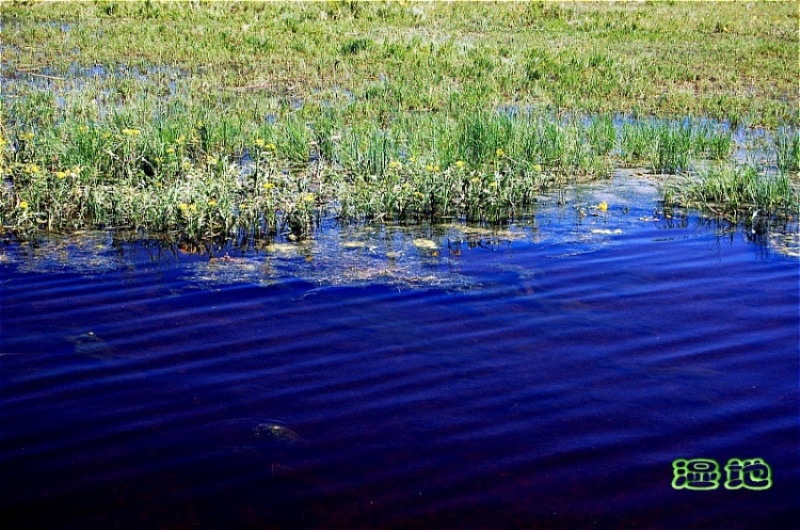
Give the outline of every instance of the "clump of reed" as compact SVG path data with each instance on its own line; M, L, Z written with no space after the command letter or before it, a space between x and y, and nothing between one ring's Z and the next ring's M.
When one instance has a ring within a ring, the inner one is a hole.
M684 178L667 184L663 190L664 203L669 206L681 206L707 209L720 214L733 215L743 211L759 211L766 214L778 214L797 211L800 206L800 192L796 183L784 174L767 173L751 166L739 166L731 164L709 166L698 175Z
M780 128L775 136L775 145L776 163L777 167L781 172L788 173L796 173L800 172L800 131L786 128Z
M202 239L241 233L257 236L285 230L304 235L313 225L316 216L328 211L345 218L438 218L458 216L471 220L500 222L514 217L532 204L537 193L576 180L608 177L614 167L642 163L658 172L685 173L695 158L728 158L733 146L730 133L688 123L641 121L617 127L611 115L566 118L544 112L487 110L474 107L459 114L393 112L380 123L350 114L353 108L336 106L303 108L246 106L238 100L198 101L180 98L165 101L144 97L103 114L79 95L57 112L45 112L24 97L10 104L11 126L3 128L0 167L0 221L15 230L56 230L116 226L177 233L185 239ZM796 138L778 155L788 160L797 153ZM236 112L224 112L228 104L239 105Z

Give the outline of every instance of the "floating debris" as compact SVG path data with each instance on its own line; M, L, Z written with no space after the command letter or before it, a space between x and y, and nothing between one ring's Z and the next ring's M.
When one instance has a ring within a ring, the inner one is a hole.
M297 443L301 440L300 436L294 431L278 423L266 422L268 423L260 423L254 427L254 437L261 440L266 440L273 441L290 445Z
M611 235L618 235L623 233L621 229L616 229L612 230L608 229L592 229L591 232L592 234Z
M100 339L93 331L90 331L68 339L74 346L76 354L83 356L101 360L107 360L114 357L113 351L104 340Z
M425 239L414 239L413 242L414 246L420 249L427 250L439 250L439 245L435 242L431 240Z
M358 248L363 248L367 246L365 242L359 241L348 241L341 244L342 249L343 248L351 249Z

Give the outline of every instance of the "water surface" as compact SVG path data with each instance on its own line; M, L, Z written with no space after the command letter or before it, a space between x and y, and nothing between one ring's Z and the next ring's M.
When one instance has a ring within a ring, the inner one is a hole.
M48 524L59 528L312 527L568 527L572 526L790 528L797 519L798 477L798 242L796 226L735 226L694 213L665 215L647 181L619 177L610 182L542 197L534 214L500 230L454 224L354 226L325 221L312 240L263 242L246 248L192 248L105 232L87 232L24 242L9 238L0 247L0 459L3 471L2 512L14 527ZM673 459L700 457L717 459L762 457L772 466L774 486L768 491L676 491L671 488ZM608 212L593 207L605 199Z

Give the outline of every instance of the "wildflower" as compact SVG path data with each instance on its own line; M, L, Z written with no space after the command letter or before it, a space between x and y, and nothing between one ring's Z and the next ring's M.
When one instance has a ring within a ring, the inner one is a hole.
M189 206L187 203L182 203L184 202L178 204L179 211L180 210L184 212L187 210L188 210Z
M217 159L217 158L211 155L207 155L206 158L207 163L210 164L216 164L218 160Z
M539 173L542 172L542 166L538 164L537 164L533 166L534 171L539 172Z
M135 129L126 128L122 129L122 134L128 136L137 136L142 132L138 129Z
M28 164L27 168L26 169L29 173L36 174L41 172L41 168L36 164Z
M182 169L187 170L189 170L191 167L191 162L189 162L188 160L184 160L181 165Z
M418 162L417 161L416 157L413 156L409 158L409 162L414 163Z
M168 154L174 154L175 150L174 148L170 147L166 150L167 155Z
M471 179L471 183L476 185L480 183L480 178L476 177L475 177Z
M491 182L490 181L489 186L492 187L497 188L499 185L499 183L495 181Z
M87 133L89 129L88 126L84 125L78 126L78 131L82 133Z
M196 127L199 128L203 127L204 126L204 122L202 121L198 121Z
M19 204L19 208L23 210L24 210L28 209L28 205L29 206L27 201L21 201Z
M274 151L278 148L276 146L274 143L270 143L265 146L265 147L267 150Z
M272 183L266 182L268 183L264 183L262 186L265 190L269 190L274 188L276 186Z
M218 201L212 199L207 202L207 204L212 207L213 207L218 205Z
M19 135L20 139L25 140L32 140L34 137L35 136L33 132L28 132L26 133L22 133Z
M307 193L303 196L303 200L306 202L313 202L315 199L315 195L312 193Z
M503 149L499 148L497 148L495 154L496 152L496 156L501 157L505 155L505 151Z
M176 140L176 143L181 144L185 143L186 142L186 138L184 135L180 135Z
M259 147L263 147L265 146L265 142L263 139L259 138L256 138L254 144Z
M597 206L600 211L607 211L608 209L608 203L604 201L600 203Z
M432 172L433 170L434 172L434 166L429 164L425 166L426 171Z
M67 173L63 171L57 171L55 174L56 178L60 179L64 179L67 177Z
M196 212L197 210L197 206L195 204L191 204L190 206L189 204L189 208L191 212Z
M459 169L463 169L465 167L466 163L462 160L459 160L455 162L455 164Z
M435 165L433 168L434 173L435 172L439 172L440 171L440 167L439 165Z
M402 168L402 164L399 161L393 160L389 163L389 167L393 169L398 169Z
M75 177L77 177L80 173L82 168L78 165L71 167L69 175L74 178Z

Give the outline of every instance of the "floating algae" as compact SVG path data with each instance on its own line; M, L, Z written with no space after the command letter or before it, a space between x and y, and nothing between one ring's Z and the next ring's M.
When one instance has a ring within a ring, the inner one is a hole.
M469 241L487 240L494 241L516 241L523 240L529 237L527 233L518 229L512 229L493 227L485 227L465 225L454 223L436 225L439 227L454 231L460 237Z
M792 257L800 257L800 232L793 232L784 234L778 233L771 234L769 240L769 246L781 254Z
M191 263L186 266L191 272L191 279L204 284L212 285L242 283L254 283L264 285L269 285L269 276L264 274L262 267L262 262L252 258L212 258L207 262L201 262Z
M296 253L298 249L296 245L285 243L274 243L265 247L264 250L267 252L288 255Z

